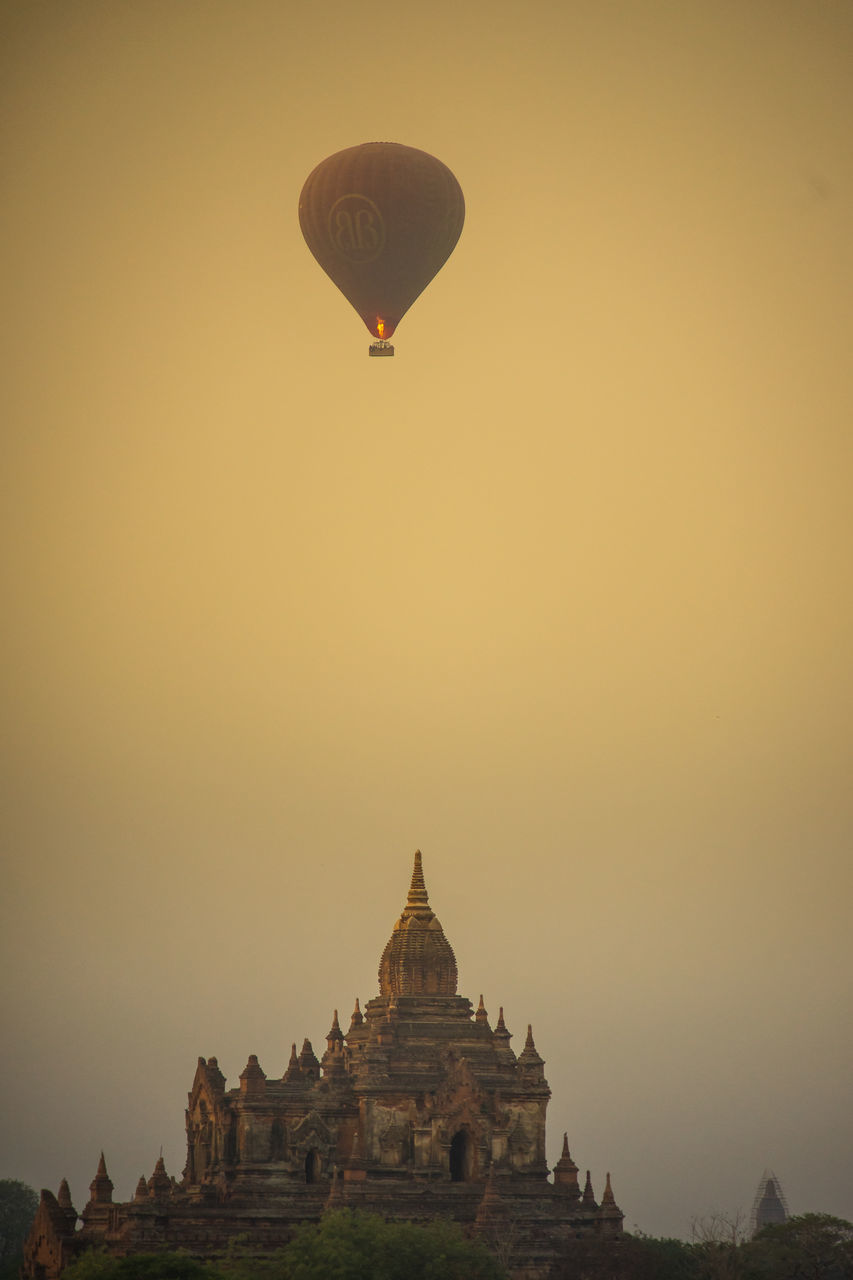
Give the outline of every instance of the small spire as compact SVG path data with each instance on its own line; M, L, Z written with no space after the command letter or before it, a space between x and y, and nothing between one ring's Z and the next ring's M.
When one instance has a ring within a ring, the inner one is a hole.
M95 1203L112 1203L113 1184L108 1175L103 1151L101 1151L100 1157L95 1178L90 1185L90 1191L91 1201Z
M290 1058L283 1079L287 1082L301 1079L301 1071L298 1058L296 1051L296 1044L293 1042Z
M487 1233L490 1228L499 1228L507 1219L507 1207L502 1198L494 1174L494 1163L490 1162L485 1184L484 1193L477 1211L475 1222L475 1231L479 1234Z
M301 1052L298 1060L300 1069L304 1075L316 1080L319 1078L320 1064L314 1053L311 1041L305 1037Z
M66 1209L73 1209L69 1186L67 1179L63 1178L60 1183L57 1200L61 1208Z
M497 1023L493 1033L497 1059L504 1067L516 1063L516 1056L509 1043L512 1037L505 1024L503 1007L501 1005Z
M168 1195L172 1188L171 1181L166 1170L161 1146L161 1153L156 1162L153 1173L147 1184L149 1194L153 1197Z
M362 1014L358 998L356 998L349 1027L345 1037L347 1048L350 1052L348 1069L352 1071L354 1068L353 1064L359 1060L369 1036L369 1029Z
M325 1077L334 1072L339 1074L345 1070L344 1053L344 1038L340 1028L337 1009L335 1009L332 1026L327 1036L327 1049L322 1058L321 1063Z
M429 910L428 897L423 874L421 851L417 850L414 856L414 864L411 882L406 907L403 914L409 914Z
M329 1193L325 1205L325 1211L333 1211L339 1208L343 1202L343 1198L341 1185L336 1164L333 1169Z
M532 1026L528 1024L527 1036L524 1049L518 1058L518 1065L523 1068L526 1078L533 1083L544 1083L544 1061L536 1050L532 1030Z
M602 1205L615 1205L615 1200L611 1185L611 1177L610 1172L607 1172L606 1177L606 1185L602 1200Z
M259 1064L257 1055L250 1054L246 1066L239 1076L241 1093L264 1093L266 1086L266 1076Z
M484 1005L484 1000L483 995L481 992L479 999L478 1007L476 1011L475 1018L478 1023L487 1023L488 1019L488 1015Z
M587 1206L596 1207L593 1189L592 1187L590 1171L587 1169L585 1186L582 1198L583 1204Z
M333 1041L343 1041L343 1035L340 1028L338 1014L338 1009L333 1010L333 1018L332 1025L329 1032L326 1037L330 1047Z
M247 1078L261 1080L266 1079L265 1074L260 1066L258 1058L256 1054L250 1054L248 1058L247 1064L240 1076L241 1081Z
M134 1201L141 1201L148 1198L148 1189L144 1174L139 1179L134 1196Z
M559 1188L561 1194L574 1201L580 1198L581 1193L579 1188L577 1175L578 1169L570 1154L567 1133L564 1132L562 1154L554 1170L554 1185Z

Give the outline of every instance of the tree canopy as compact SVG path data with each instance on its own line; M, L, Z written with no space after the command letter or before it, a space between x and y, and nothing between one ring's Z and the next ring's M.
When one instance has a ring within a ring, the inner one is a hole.
M10 1178L2 1178L0 1182L0 1280L15 1280L21 1263L23 1246L39 1205L39 1199L34 1190L24 1182L18 1182Z
M628 1235L616 1240L582 1239L572 1242L553 1269L551 1280L853 1280L853 1224L824 1214L806 1214L763 1229L755 1238L745 1239L741 1229L722 1230L695 1231L692 1243Z
M826 1214L808 1213L764 1228L745 1248L748 1266L746 1274L749 1280L853 1280L853 1223Z
M466 1239L455 1224L439 1221L423 1226L406 1223L389 1223L375 1215L364 1215L343 1210L325 1215L318 1226L303 1226L284 1251L286 1280L401 1280L502 1280L504 1272L482 1244Z
M63 1280L505 1280L505 1272L482 1244L465 1238L457 1225L441 1221L422 1226L406 1223L389 1223L380 1217L343 1210L326 1214L318 1224L304 1224L285 1248L273 1257L259 1259L252 1256L250 1241L242 1249L239 1244L221 1261L205 1263L176 1252L115 1258L101 1251L87 1251L65 1271Z
M64 1273L63 1280L506 1280L506 1272L480 1241L467 1239L457 1225L439 1220L424 1227L408 1223L389 1223L380 1217L342 1209L299 1228L291 1242L277 1254L259 1258L253 1255L250 1240L236 1241L227 1256L215 1262L201 1262L185 1254L171 1253L114 1258L102 1251L87 1251ZM572 1241L551 1271L551 1280L853 1280L853 1224L824 1214L806 1214L762 1230L754 1239L694 1239L693 1243L628 1234L614 1241L592 1237Z
M219 1280L221 1273L214 1264L202 1262L185 1254L170 1252L151 1254L136 1254L121 1258L114 1257L99 1249L90 1249L85 1252L63 1272L63 1280Z

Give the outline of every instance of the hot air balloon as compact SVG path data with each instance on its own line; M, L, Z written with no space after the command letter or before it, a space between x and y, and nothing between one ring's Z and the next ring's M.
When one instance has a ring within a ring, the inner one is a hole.
M460 237L464 219L464 198L456 177L440 160L420 150L395 143L371 142L342 150L321 162L307 178L299 199L299 219L304 238L316 260L353 306L377 341L369 347L370 356L395 354L389 340L404 314L444 264Z

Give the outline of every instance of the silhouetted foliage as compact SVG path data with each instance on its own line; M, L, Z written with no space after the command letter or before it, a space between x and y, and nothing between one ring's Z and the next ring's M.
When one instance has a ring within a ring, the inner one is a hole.
M742 1280L745 1274L746 1258L742 1247L748 1238L748 1218L743 1210L730 1211L714 1210L708 1215L694 1219L691 1225L691 1236L698 1280Z
M466 1239L456 1224L440 1221L425 1226L403 1223L388 1223L379 1216L354 1213L346 1209L325 1215L319 1224L303 1226L283 1252L285 1280L503 1280L505 1273L481 1243Z
M0 1180L0 1280L15 1280L22 1261L23 1243L33 1222L39 1202L37 1193L25 1183L15 1180Z
M551 1280L691 1280L698 1275L693 1247L679 1240L627 1235L614 1239L601 1239L597 1237L580 1238L571 1242L560 1261L552 1268Z
M220 1280L220 1272L214 1264L205 1263L181 1253L167 1252L152 1254L137 1254L122 1258L112 1257L101 1249L87 1251L63 1272L63 1280Z
M725 1230L729 1238L714 1238L716 1232L705 1232L691 1243L638 1236L626 1236L618 1240L580 1239L571 1244L561 1260L552 1270L551 1280L853 1280L853 1224L827 1215L808 1214L763 1229L753 1240L744 1240L741 1231Z
M98 1249L86 1252L64 1273L63 1280L506 1280L506 1273L481 1243L466 1239L454 1223L436 1222L424 1227L406 1223L389 1223L378 1216L341 1211L325 1214L320 1223L301 1225L292 1241L275 1255L259 1258L252 1256L250 1240L239 1242L219 1262L204 1263L181 1253L166 1253L113 1258Z
M770 1225L764 1228L744 1248L746 1267L743 1273L747 1280L853 1280L853 1223L829 1215L810 1213L788 1219L785 1223Z
M178 1252L115 1258L100 1250L87 1251L64 1273L63 1280L506 1280L506 1272L481 1242L467 1239L455 1224L441 1221L425 1226L387 1222L379 1216L343 1211L325 1214L319 1223L300 1226L293 1240L277 1254L254 1257L250 1239L237 1240L222 1260L205 1263ZM764 1229L753 1240L695 1239L692 1243L627 1234L619 1239L581 1238L570 1243L550 1274L550 1280L853 1280L853 1224L824 1214L807 1214Z

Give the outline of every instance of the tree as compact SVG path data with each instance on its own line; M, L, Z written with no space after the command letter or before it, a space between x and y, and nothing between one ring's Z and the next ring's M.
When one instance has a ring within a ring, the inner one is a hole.
M594 1236L577 1238L567 1246L561 1259L553 1266L550 1274L551 1280L693 1280L699 1276L693 1247L679 1240L649 1237L640 1233L635 1235L626 1234L612 1239L604 1239Z
M699 1280L743 1280L746 1262L742 1246L748 1238L748 1221L745 1213L740 1209L732 1213L716 1210L707 1216L693 1219L691 1226L691 1235Z
M809 1213L763 1228L744 1249L747 1266L745 1274L750 1280L853 1280L853 1223L829 1215Z
M152 1254L136 1254L121 1258L114 1257L100 1249L88 1249L63 1272L63 1280L222 1280L221 1273L214 1265L202 1262L183 1253L167 1252Z
M732 1212L714 1210L706 1216L693 1218L691 1225L691 1240L696 1244L719 1244L738 1245L745 1242L749 1237L749 1224L747 1215L741 1208Z
M426 1226L388 1223L380 1217L343 1211L325 1214L318 1224L303 1224L289 1244L278 1253L262 1257L252 1256L251 1240L237 1242L218 1263L205 1263L181 1253L139 1254L117 1259L101 1250L87 1250L63 1273L63 1280L505 1280L505 1273L481 1243L466 1239L456 1225L439 1221Z
M35 1217L39 1201L36 1192L23 1182L15 1180L0 1180L0 1280L15 1280L22 1261L23 1244Z
M407 1223L389 1223L377 1215L362 1214L343 1209L323 1216L319 1224L305 1224L281 1254L284 1265L283 1280L451 1280L504 1280L505 1273L481 1242L466 1239L456 1224L440 1221L424 1226Z

